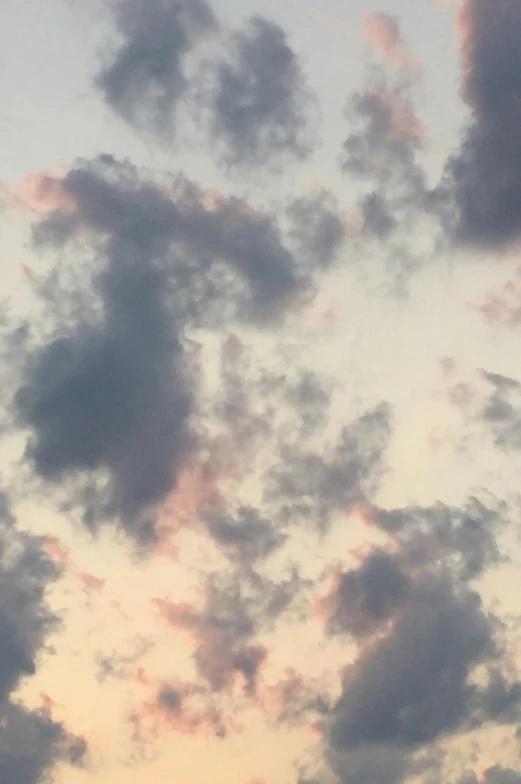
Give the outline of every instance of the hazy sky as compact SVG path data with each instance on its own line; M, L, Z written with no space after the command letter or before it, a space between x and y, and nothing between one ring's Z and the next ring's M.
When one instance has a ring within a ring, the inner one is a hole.
M2 254L0 517L0 784L144 784L154 780L191 784L446 784L521 784L520 585L521 356L517 347L521 317L521 7L518 0L298 2L208 0L4 0L0 40Z

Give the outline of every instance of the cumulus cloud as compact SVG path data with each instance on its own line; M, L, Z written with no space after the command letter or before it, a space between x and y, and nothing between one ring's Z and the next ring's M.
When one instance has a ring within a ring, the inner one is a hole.
M284 317L309 301L320 274L331 271L349 232L336 199L330 194L294 197L282 216L259 211L244 201L203 189L184 175L156 177L104 154L61 175L44 172L28 178L16 192L16 204L37 214L32 249L66 257L37 290L50 315L13 335L10 367L19 382L12 406L14 425L27 437L25 457L39 483L55 488L63 509L80 506L86 523L96 530L106 520L118 519L127 534L160 553L170 532L155 528L159 513L169 511L225 565L205 579L202 607L166 595L151 602L164 624L190 638L196 685L165 679L129 718L138 736L161 729L223 736L227 728L220 707L233 694L281 722L307 721L311 712L321 715L325 756L342 784L398 784L414 773L415 754L434 751L442 740L494 723L515 726L520 720L521 684L505 666L501 625L477 594L477 581L502 558L496 539L504 524L503 507L489 508L475 498L461 509L441 504L390 509L377 507L392 427L392 407L385 402L350 420L333 423L329 385L299 364L295 342L275 370L254 362L266 347L253 328L284 327ZM413 65L395 19L383 13L366 18L365 33L372 46L403 71L395 85L383 78L354 93L348 107L350 126L342 151L342 171L362 187L357 205L362 239L376 239L386 249L421 216L442 217L444 189L430 190L421 160L426 135L412 103ZM517 228L514 122L518 111L513 39L519 16L511 1L498 0L495 18L482 0L467 0L462 17L467 99L474 115L469 131L447 174L460 208L459 236L493 243L514 238ZM302 66L282 28L256 16L232 40L224 58L206 62L199 98L215 152L229 167L300 161L311 151L310 100ZM76 567L65 552L49 559L50 542L15 534L5 498L0 497L7 547L0 554L0 624L0 778L11 784L35 784L62 756L78 763L86 753L84 741L72 737L44 711L31 712L13 701L14 689L35 671L38 652L56 620L45 608L45 590L60 561L89 586L101 588L102 580ZM189 92L189 61L203 37L218 25L204 0L122 0L114 6L120 39L96 79L105 100L129 124L164 135L175 130L177 109ZM271 687L264 678L272 659L268 639L293 610L292 621L303 621L310 582L293 563L292 535L320 538L330 532L334 515L346 516L358 508L387 543L366 552L354 567L339 567L328 593L318 601L328 644L348 647L338 694L291 669ZM485 373L493 389L480 413L500 447L519 449L518 382ZM203 385L198 339L202 332L210 344L209 391ZM251 482L245 495L220 492L220 474ZM515 784L518 775L496 766L483 774L489 784ZM105 672L116 673L137 659L102 659ZM451 386L450 394L465 404L465 389ZM485 198L477 186L493 183Z
M475 498L463 509L450 509L439 506L425 509L372 510L374 524L393 534L390 551L371 550L356 569L338 573L321 607L330 633L349 635L359 642L358 657L344 669L341 696L328 717L328 736L331 747L331 763L343 782L385 781L384 772L388 765L390 781L404 781L413 771L416 752L431 748L442 737L464 733L491 722L516 725L520 715L521 683L512 680L508 668L502 669L502 642L498 635L498 619L486 611L471 583L497 562L496 536L501 518L501 509L486 507Z
M86 239L92 255L90 294L58 273L41 291L55 309L55 324L45 338L36 338L27 349L22 362L20 387L15 397L16 419L29 433L27 454L38 476L47 481L68 483L85 478L99 478L103 486L96 513L95 492L83 490L91 500L91 524L116 514L136 536L150 536L149 512L165 498L190 450L190 418L195 379L188 371L183 342L185 327L210 324L212 307L217 316L227 306L237 318L260 323L276 318L307 283L297 277L293 256L285 247L277 228L270 218L248 210L239 202L226 199L205 207L199 189L182 179L172 195L140 177L135 169L107 156L71 170L62 180L60 188L77 207L73 212L58 205L35 228L36 247L69 248Z
M49 633L57 628L58 618L47 608L46 595L48 586L57 575L55 567L45 554L40 539L17 531L15 518L10 509L7 497L2 491L0 518L0 778L8 784L38 784L61 758L80 765L87 751L84 739L69 737L63 725L54 721L46 711L32 711L15 699L15 693L22 680L33 675L36 671L38 657Z
M96 79L96 83L108 105L127 122L141 129L152 130L162 136L174 130L176 110L187 89L186 60L203 37L218 26L213 13L204 0L118 0L114 7L116 25L120 39L117 46L106 58Z
M146 219L142 216L142 237L125 235L121 227L116 227L106 249L105 263L98 272L94 283L97 303L92 311L80 312L74 323L57 324L49 341L30 349L23 368L21 385L15 399L17 419L30 433L27 454L39 476L48 481L68 480L83 472L105 471L109 475L109 492L104 501L110 511L119 515L130 530L151 507L163 498L171 487L188 442L186 421L190 408L190 392L183 374L180 342L165 299L165 274L153 257L158 234L150 224L148 239ZM91 211L91 220L124 221L130 217L113 192L95 179L71 174L72 187L83 209Z
M310 122L311 96L306 85L302 65L290 46L285 32L280 26L258 15L250 20L246 29L235 34L227 58L210 66L206 77L207 83L202 91L202 105L209 113L209 126L213 142L222 150L226 164L251 166L293 158L302 159L310 152L313 135Z
M486 0L466 0L460 14L460 29L462 44L463 91L471 112L471 118L464 135L461 147L452 159L448 171L448 176L453 186L459 214L455 232L459 240L483 247L501 246L518 238L521 226L520 200L521 186L521 147L518 133L521 60L518 43L521 32L521 10L516 0L499 0L492 4Z

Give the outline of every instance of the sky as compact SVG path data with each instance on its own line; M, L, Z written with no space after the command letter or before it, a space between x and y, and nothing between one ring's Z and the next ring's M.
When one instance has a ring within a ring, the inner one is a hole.
M521 357L517 349L521 319L521 7L518 0L351 0L298 1L233 0L4 0L0 45L0 280L0 783L9 784L147 784L152 781L207 784L521 784L521 528Z

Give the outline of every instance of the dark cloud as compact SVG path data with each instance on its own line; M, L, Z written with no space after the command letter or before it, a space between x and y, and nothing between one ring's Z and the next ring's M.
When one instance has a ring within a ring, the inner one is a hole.
M502 503L490 497L488 505L474 496L461 508L450 507L438 502L430 507L411 507L389 510L373 509L375 521L382 529L397 537L400 542L400 562L410 568L421 568L433 563L443 563L453 574L458 581L468 582L481 576L486 569L500 562L501 557L497 543L497 537L505 522L505 510Z
M165 276L149 248L144 251L133 242L118 235L107 248L106 263L95 279L98 312L82 315L74 326L57 324L51 340L31 351L24 368L22 384L14 400L19 421L30 433L27 455L39 476L46 481L66 480L82 472L106 471L110 488L109 505L130 530L152 506L163 499L173 484L176 472L187 448L188 438L186 421L190 408L190 394L182 369L182 350L165 298Z
M59 275L43 290L56 320L52 329L26 352L15 408L18 422L30 432L27 454L38 476L47 481L72 483L98 476L105 485L96 511L94 486L83 484L81 503L91 507L90 520L116 515L139 537L150 535L149 511L166 497L191 444L189 425L195 377L189 373L184 327L203 325L212 306L221 311L221 320L234 316L259 323L278 317L300 288L291 254L284 248L277 228L268 217L249 211L239 202L222 199L213 209L204 207L201 191L184 179L173 186L172 198L157 186L142 179L134 168L104 155L96 161L70 171L62 185L75 209L54 211L36 227L35 240L39 249L51 244L68 252L81 237L92 254L90 294L80 300L88 285L85 280L61 285ZM72 308L64 315L63 302L70 300Z
M471 119L463 137L461 147L451 160L447 173L449 190L453 185L458 214L455 230L457 239L483 247L499 246L519 237L521 226L521 146L517 129L520 121L521 71L521 55L518 44L521 33L521 9L517 0L498 0L492 4L486 0L467 0L460 14L460 27L462 39L464 94L470 107Z
M358 748L345 753L336 751L329 754L329 761L341 784L398 784L406 779L408 772L407 758L401 749L383 746L368 748Z
M178 712L181 710L183 699L182 693L173 687L165 686L160 691L158 698L158 703L169 711Z
M274 525L262 517L257 509L249 506L240 506L236 511L230 510L214 510L210 509L203 513L203 518L210 534L219 545L229 553L230 559L248 569L252 567L256 562L262 560L281 547L286 538L283 532L277 531Z
M58 620L46 606L46 594L49 584L57 575L55 568L43 552L43 540L17 531L15 519L9 508L7 497L2 492L0 518L0 780L6 784L36 784L44 779L59 760L67 760L73 764L82 764L87 750L84 739L69 736L62 725L54 721L43 711L31 711L22 704L15 701L14 694L23 679L35 674L38 657L49 633L57 628Z
M176 305L182 315L204 317L204 310L212 307L212 298L223 309L231 309L238 284L226 272L226 268L238 279L238 283L247 289L241 309L242 318L264 320L279 314L305 284L298 276L294 258L284 246L277 224L269 215L254 211L243 202L217 194L214 205L205 206L206 194L198 186L181 176L166 188L142 178L135 168L105 156L70 171L62 185L77 207L72 213L59 211L44 220L36 229L36 242L61 244L84 227L93 228L108 237L108 253L126 252L128 244L134 246L138 252L157 255L156 263L168 266L172 284L178 293Z
M434 582L418 587L414 596L396 619L392 631L352 667L346 670L342 697L335 709L331 728L333 747L356 748L369 744L396 745L400 747L412 747L433 741L443 734L472 726L477 689L469 682L469 675L478 664L489 661L494 655L493 630L476 594L466 591L456 591L448 584Z
M202 98L203 107L208 110L211 135L218 147L224 150L226 164L237 165L267 164L291 157L302 159L310 152L312 137L309 120L310 97L300 62L288 43L286 34L278 25L257 15L251 19L246 30L235 35L226 59L210 66Z
M385 765L390 764L390 781L404 781L418 763L417 753L434 748L441 739L494 723L517 725L521 708L521 683L512 679L504 666L501 626L497 618L485 610L478 594L468 585L500 560L495 537L501 528L504 510L472 498L464 508L456 509L438 504L427 509L371 510L369 517L392 536L391 552L372 550L357 568L339 575L330 594L323 601L329 631L359 639L359 656L344 670L342 694L329 716L329 739L332 765L342 781L357 783L383 780Z
M328 612L327 630L331 633L350 633L357 637L373 632L378 625L388 620L398 605L404 601L410 587L410 579L403 570L399 560L396 556L378 550L369 555L358 569L352 570L340 575L334 591L326 600Z
M478 784L479 781L483 784L520 784L521 780L521 774L513 769L503 767L499 764L484 770L479 779L474 772L470 772L462 776L457 784Z
M120 39L119 44L107 59L97 76L96 83L108 105L127 122L141 129L150 129L161 135L172 131L179 102L186 92L188 81L186 70L186 60L204 35L216 27L216 21L211 10L204 0L119 0L115 6L115 20Z

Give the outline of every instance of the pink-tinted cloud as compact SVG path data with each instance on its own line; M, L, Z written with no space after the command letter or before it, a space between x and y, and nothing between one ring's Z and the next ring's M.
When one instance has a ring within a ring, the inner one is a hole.
M56 565L60 569L78 579L81 583L86 591L94 591L99 592L105 588L106 580L95 575L81 568L74 560L71 556L71 552L70 548L62 543L57 537L51 536L46 536L43 546L44 551L48 556Z
M203 689L192 684L177 682L154 683L154 694L129 714L128 719L133 729L134 738L142 742L146 742L156 738L159 734L174 733L189 735L200 734L214 736L223 736L226 731L221 712L205 695ZM147 678L142 682L146 685L152 684L152 679Z
M176 603L164 598L154 598L151 603L161 617L173 628L186 632L194 644L194 657L199 673L211 686L217 692L229 690L238 682L243 684L245 694L253 694L256 690L259 671L268 654L266 648L250 640L251 634L245 632L237 618L231 617L227 619L215 616L206 609L198 611L189 605Z
M365 41L385 60L405 70L411 71L418 70L419 66L408 54L407 49L398 20L389 14L378 12L371 12L364 17L363 30Z
M497 293L491 293L485 300L475 308L488 322L495 324L512 324L518 322L521 318L521 268L519 268L514 278L508 281L501 287Z
M17 207L39 213L45 213L57 210L69 213L75 212L79 206L68 189L63 178L51 170L43 170L27 175L22 182L10 189L11 203Z

